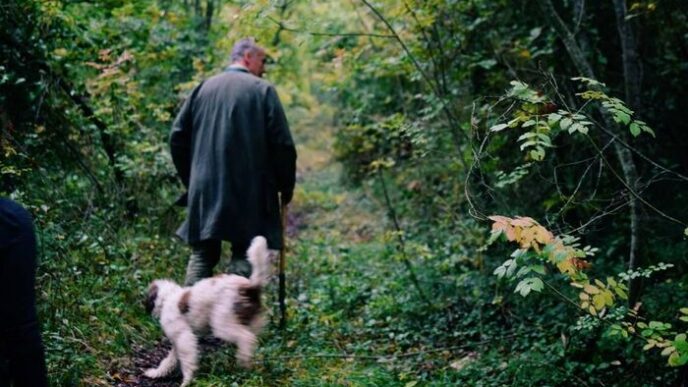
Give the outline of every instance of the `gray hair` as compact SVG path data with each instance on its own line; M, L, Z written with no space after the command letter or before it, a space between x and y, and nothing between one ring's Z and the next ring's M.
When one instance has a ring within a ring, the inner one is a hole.
M256 43L254 38L245 38L238 41L233 47L231 54L231 60L233 63L241 60L246 52L254 52L261 49Z

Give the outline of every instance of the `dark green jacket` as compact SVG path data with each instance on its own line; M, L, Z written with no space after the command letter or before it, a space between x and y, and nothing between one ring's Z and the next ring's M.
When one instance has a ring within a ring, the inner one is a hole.
M283 109L273 85L247 72L233 69L210 78L196 87L184 104L174 123L170 137L172 159L180 177L187 190L187 218L176 234L188 243L211 239L225 240L247 245L255 235L266 236L270 248L279 249L282 245L278 191L287 201L291 199L295 181L296 151Z

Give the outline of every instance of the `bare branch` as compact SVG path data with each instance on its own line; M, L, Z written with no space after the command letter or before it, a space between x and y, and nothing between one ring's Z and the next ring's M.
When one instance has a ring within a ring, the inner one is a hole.
M373 33L353 32L341 33L317 32L304 30L300 30L295 28L288 27L282 22L276 20L270 16L266 16L269 20L278 25L282 30L295 33L303 33L315 36L328 36L343 37L360 36L371 37L386 38L397 39L394 35L379 34Z

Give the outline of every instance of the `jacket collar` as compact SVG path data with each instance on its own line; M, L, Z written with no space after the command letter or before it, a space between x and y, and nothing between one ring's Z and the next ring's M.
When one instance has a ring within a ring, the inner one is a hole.
M239 72L250 73L248 69L244 66L240 64L232 64L225 69L225 71L230 72Z

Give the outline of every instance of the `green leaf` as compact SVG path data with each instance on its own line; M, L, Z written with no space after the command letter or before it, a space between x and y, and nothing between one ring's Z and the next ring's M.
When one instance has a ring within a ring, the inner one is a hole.
M613 277L607 277L607 281L612 287L616 287L617 285L616 279L615 281Z
M521 141L535 137L537 137L537 133L533 132L527 132L518 137L517 141Z
M655 132L649 127L645 125L641 125L641 129L646 132L650 134L652 137L656 137Z
M521 280L518 284L514 292L521 294L521 296L525 297L532 291L536 291L540 292L544 287L542 280L536 277L532 277Z
M542 31L542 27L537 27L530 30L530 36L531 40L537 39L536 38L540 35Z
M502 278L506 272L506 268L503 266L499 266L494 270L493 274L499 277L500 278Z
M680 312L683 314L684 314L688 315L688 307L682 307L684 308L680 308Z
M631 123L629 128L631 133L634 137L636 137L641 134L641 129L639 125L637 123L633 122L634 123Z
M536 121L534 120L528 120L521 126L524 128L526 128L532 126L536 124Z
M488 246L492 244L501 236L503 232L500 230L495 230L491 232L487 242L486 243Z
M561 120L560 125L561 129L563 130L567 130L568 128L573 122L570 118L565 118Z
M561 119L563 117L559 114L555 113L552 113L548 115L548 123L549 125L553 125Z
M687 334L683 333L675 336L675 338L673 342L674 347L681 353L688 353L688 342L686 342L686 335Z
M516 275L517 278L521 277L527 274L531 271L530 267L526 266L524 266L520 268Z
M544 287L544 283L543 282L540 278L534 277L533 279L532 277L531 288L532 290L540 292L542 291Z
M619 287L616 287L615 286L614 291L621 299L626 300L628 299L628 295L627 294L624 290Z
M628 124L630 123L631 118L629 114L620 110L614 110L613 113L615 122L619 123Z
M493 126L488 130L495 132L496 132L500 131L504 129L509 125L506 124L498 124Z
M530 140L525 142L520 146L520 150L523 150L528 147L531 147L538 144L538 142L534 140Z
M676 367L685 365L688 361L688 354L685 354L679 355L676 351L669 356L668 360L668 364L673 367Z
M532 150L529 152L531 158L537 161L541 161L544 159L545 153L544 149L538 147L538 149Z
M537 273L542 275L546 274L546 270L544 265L534 265L530 266L531 270Z
M540 144L543 145L550 147L552 147L551 139L547 134L541 133L536 133L537 138L540 140Z
M485 69L488 70L495 66L497 63L497 61L493 59L485 59L487 60L483 60L476 63L476 65Z

